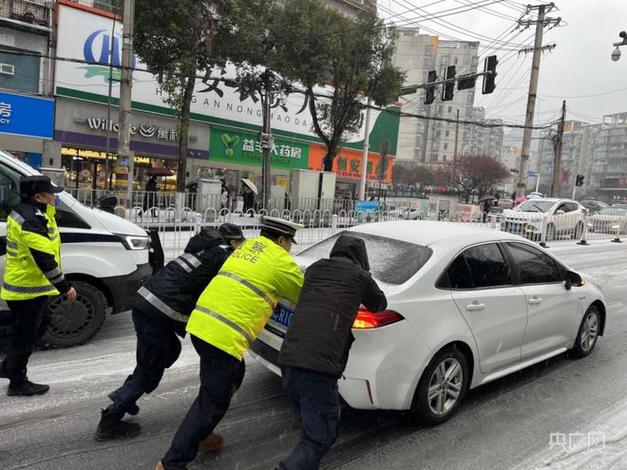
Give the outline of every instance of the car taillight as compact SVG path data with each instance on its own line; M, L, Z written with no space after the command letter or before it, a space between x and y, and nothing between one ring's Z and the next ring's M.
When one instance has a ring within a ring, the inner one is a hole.
M359 311L355 320L352 328L357 329L371 329L380 327L400 321L405 318L393 310L386 310L379 312L371 312L362 306Z

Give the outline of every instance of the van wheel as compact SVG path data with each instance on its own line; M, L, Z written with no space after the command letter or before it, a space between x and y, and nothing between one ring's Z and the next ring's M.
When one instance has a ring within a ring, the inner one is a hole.
M62 296L54 298L48 305L49 324L47 330L42 339L42 344L53 347L68 347L80 345L92 338L101 328L104 323L106 314L106 298L100 290L91 284L80 281L75 281L71 283L77 292L77 298L74 303L70 303Z
M431 361L425 370L419 382L411 409L414 420L430 425L438 425L449 419L455 412L463 400L468 387L469 375L467 358L458 348L448 347L438 353Z

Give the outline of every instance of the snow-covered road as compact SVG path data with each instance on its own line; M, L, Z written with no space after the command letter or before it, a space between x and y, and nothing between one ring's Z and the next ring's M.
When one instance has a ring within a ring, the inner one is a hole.
M338 441L323 463L324 469L428 469L469 470L586 469L627 470L627 246L597 241L584 248L571 242L555 242L551 249L573 267L591 274L602 286L610 306L606 332L592 356L578 362L561 356L471 392L457 417L436 428L424 428L408 423L403 414L390 412L352 412L347 418ZM105 395L121 384L134 365L135 336L128 313L110 317L99 335L91 343L77 348L37 352L31 361L30 375L34 380L52 384L50 394L29 399L5 397L6 382L0 382L0 469L152 469L167 448L173 434L195 396L197 387L197 356L187 340L180 360L169 370L157 391L140 401L141 413L136 419L144 427L141 436L133 440L101 444L92 440L100 409L109 402ZM271 469L298 439L298 425L283 394L279 378L248 357L246 379L218 431L224 435L226 446L219 454L200 457L191 468L236 469Z

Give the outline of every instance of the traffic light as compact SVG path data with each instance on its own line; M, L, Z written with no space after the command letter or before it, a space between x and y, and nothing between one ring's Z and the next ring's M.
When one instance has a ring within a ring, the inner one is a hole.
M462 75L458 79L458 90L462 90L471 89L475 87L476 83L476 76L470 76L470 78L467 76Z
M426 86L426 89L424 102L425 106L433 103L435 99L435 91L436 85ZM429 71L428 76L427 83L432 83L437 80L437 76L436 71Z
M482 94L489 94L493 92L496 88L495 79L497 74L496 71L496 67L498 63L497 56L493 55L486 58L484 66L484 72L491 72L483 76L483 81Z
M443 85L442 96L442 101L449 101L453 99L455 86L455 81L453 80L448 82ZM445 79L447 80L454 79L456 74L456 68L453 64L453 66L448 66L446 71L446 75Z
M576 181L575 185L578 187L579 187L583 186L584 180L584 175L579 175L579 173L576 177Z

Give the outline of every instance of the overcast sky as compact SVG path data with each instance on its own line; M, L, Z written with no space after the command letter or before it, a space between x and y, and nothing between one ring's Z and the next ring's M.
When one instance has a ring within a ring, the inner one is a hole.
M627 29L627 0L561 0L555 2L557 8L547 16L554 18L561 17L567 25L545 32L544 45L555 43L557 47L550 53L545 53L541 66L536 124L548 122L558 117L562 99L567 100L567 118L599 123L603 115L627 111L627 46L621 48L623 57L617 62L611 61L612 43L620 40L617 33ZM380 16L390 17L393 11L397 16L389 18L391 22L405 24L426 13L420 10L408 11L419 6L432 14L479 3L486 7L439 18L432 21L416 20L423 33L430 33L427 29L441 33L443 39L479 40L475 36L497 38L514 44L499 44L498 48L517 49L516 44L533 44L533 30L527 30L516 36L517 31L501 36L510 26L512 31L515 26L514 18L522 15L525 3L538 4L537 1L526 2L518 0L378 0ZM489 117L501 117L509 122L523 123L531 64L531 53L526 56L505 50L493 50L480 49L482 69L484 52L498 55L500 62L497 68L497 90L491 95L482 96L479 88L474 105L485 107ZM481 40L481 46L489 46L490 40ZM516 4L521 8L517 14Z

